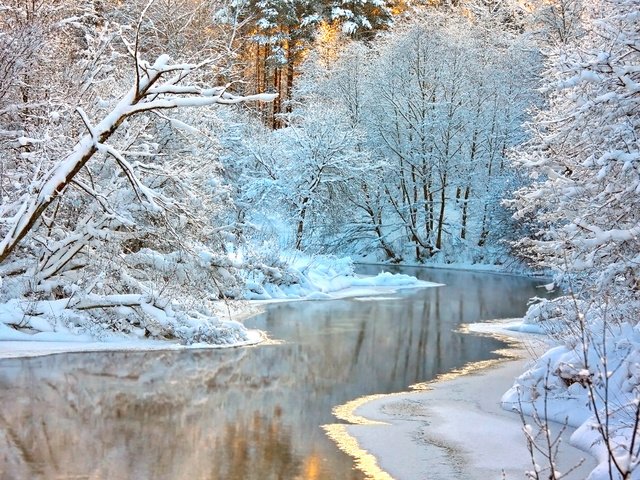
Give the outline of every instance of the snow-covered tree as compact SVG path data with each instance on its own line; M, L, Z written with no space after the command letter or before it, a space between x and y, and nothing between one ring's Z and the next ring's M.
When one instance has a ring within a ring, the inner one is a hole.
M337 21L341 26L342 31L348 35L358 38L365 37L379 30L389 28L393 22L393 8L398 2L383 0L360 0L352 1L332 0L327 2L328 18L332 21Z
M244 77L252 79L258 90L275 91L280 95L273 104L270 112L263 112L264 122L275 128L284 126L280 113L291 113L292 108L289 102L293 97L300 66L309 53L319 32L340 28L344 33L345 37L364 38L392 24L392 2L385 0L347 2L327 1L316 2L307 0L286 1L282 0L247 0L233 3L227 7L224 17L228 22L241 24L249 42L245 43L245 57L247 64Z
M155 39L147 14L163 2L142 4L132 25L125 9L107 14L89 1L76 5L69 2L18 2L2 20L2 36L9 81L2 95L0 147L2 151L2 202L0 206L0 270L2 277L0 322L28 332L65 331L101 336L114 331L193 341L222 342L242 340L246 332L236 325L218 323L210 310L211 301L240 292L238 265L225 253L227 228L224 208L229 192L221 183L215 143L208 132L217 128L211 105L239 103L248 100L273 100L273 95L251 97L234 95L226 85L209 87L212 68L229 52L223 48L188 49L194 63L175 63L164 53L153 64L144 60L145 53L159 50L162 38ZM196 17L190 1L169 12L153 11L154 20L183 18L185 32ZM23 47L40 37L47 47L34 52ZM199 107L200 116L173 112L184 107ZM177 43L175 48L181 52L185 44Z
M638 138L640 103L638 96L640 77L638 66L640 56L635 46L639 38L637 1L605 2L594 5L585 30L589 32L578 39L561 45L549 53L545 75L548 106L537 114L531 126L533 137L515 157L516 164L529 170L534 183L518 192L515 204L518 217L534 219L539 227L536 234L520 244L540 263L579 278L588 285L604 290L624 291L635 296L638 289L638 278L640 218L638 205L640 145Z
M529 172L531 184L517 191L513 202L517 217L529 223L533 233L516 245L516 249L537 265L546 267L556 272L557 282L567 288L565 297L533 307L528 315L527 321L536 322L563 343L538 360L531 370L522 375L504 399L509 407L521 409L528 414L545 412L546 420L565 421L566 406L557 407L573 399L577 411L572 413L571 426L580 427L572 437L581 447L592 451L600 464L588 478L638 479L640 399L638 324L640 317L640 142L638 134L640 127L640 2L636 0L599 0L575 9L579 2L557 2L568 9L547 13L550 37L544 45L546 57L543 91L546 95L546 105L537 112L529 126L532 138L513 153L516 166Z
M467 20L452 21L445 13L429 12L420 26L411 23L394 36L374 42L375 48L353 41L331 62L327 62L326 52L313 53L305 60L289 107L294 112L284 117L293 123L286 133L270 135L249 145L247 158L255 157L257 170L247 164L250 179L243 184L273 188L283 183L277 170L295 157L294 170L284 176L289 182L304 178L312 183L315 177L306 162L305 142L314 143L316 152L333 149L342 132L352 132L341 150L359 153L363 166L345 190L314 190L322 215L309 218L307 208L298 205L285 230L298 230L297 247L313 245L305 231L322 232L324 248L349 253L378 251L382 257L398 262L403 259L477 262L496 261L507 255L507 244L501 245L513 226L507 211L500 204L501 197L516 186L518 177L505 161L505 152L524 138L520 125L534 96L531 92L537 58L529 52L526 39L509 30L489 28ZM257 199L284 199L285 187L279 186L280 195L253 194ZM291 141L291 132L305 132L306 141ZM296 192L305 192L304 184L288 184ZM339 167L349 179L353 164ZM328 215L329 210L341 214ZM324 110L323 116L313 113Z
M264 137L261 143L253 141L243 147L246 165L240 183L243 187L240 196L240 203L253 205L253 217L269 218L273 222L278 215L290 233L278 232L284 241L284 246L300 249L314 244L315 250L322 250L321 245L339 236L347 196L354 185L362 179L371 167L363 153L357 149L359 132L345 121L345 116L337 105L316 104L312 103L288 116L288 126Z
M531 19L534 29L541 37L542 44L558 46L575 40L583 34L582 29L581 17L585 11L583 0L557 0L553 2L534 2L535 7L533 16Z
M439 13L428 13L429 27L415 26L381 44L377 58L366 50L345 60L344 67L338 64L324 91L333 91L347 108L350 116L367 134L366 149L385 159L386 169L376 181L367 185L357 203L370 221L369 226L370 238L376 238L379 248L391 259L408 258L427 260L437 256L443 260L485 261L495 258L499 243L509 229L509 217L501 212L499 195L510 187L514 176L504 161L505 151L524 138L519 125L532 98L530 94L532 71L527 65L536 61L526 52L526 43L513 33L497 29L493 31L466 21L452 21ZM360 221L358 229L361 233L366 222Z

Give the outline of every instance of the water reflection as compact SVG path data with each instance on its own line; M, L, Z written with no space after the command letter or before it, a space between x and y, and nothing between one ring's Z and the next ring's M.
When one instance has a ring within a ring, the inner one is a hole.
M403 293L393 300L363 302L354 300L284 304L271 307L268 313L251 320L251 326L269 331L272 337L286 341L282 344L232 350L193 352L73 354L0 361L0 479L83 478L92 479L360 479L364 476L353 469L352 459L340 452L319 427L332 421L331 408L363 395L399 391L472 361L491 358L491 351L502 346L497 340L453 333L460 323L522 315L528 298L539 293L528 279L472 273L419 270L407 272L444 284L448 287Z

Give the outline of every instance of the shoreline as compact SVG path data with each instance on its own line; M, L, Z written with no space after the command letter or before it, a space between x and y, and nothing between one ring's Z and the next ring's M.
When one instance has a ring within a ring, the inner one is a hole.
M429 263L425 264L419 263L402 263L396 264L384 262L376 262L360 261L354 260L354 265L370 266L383 266L392 267L443 270L459 271L473 273L478 273L498 275L512 276L524 278L543 279L551 280L553 276L548 273L532 271L513 271L502 269L503 265L485 264L453 263L449 264L445 263Z
M203 343L183 344L176 341L164 340L114 338L101 341L87 341L80 337L76 340L59 341L19 340L0 340L0 360L26 358L30 358L69 353L116 352L142 352L201 350L224 349L249 347L269 342L268 333L257 330L248 330L248 341L231 344L207 344ZM234 311L228 311L219 316L227 320L243 323L248 319L264 312L264 306L242 301L243 306Z
M100 341L81 336L74 338L67 336L60 340L16 339L0 340L0 360L6 359L29 358L68 353L115 352L142 352L222 349L248 347L270 343L269 333L257 330L248 330L248 340L231 344L208 344L204 343L182 344L176 341L113 337ZM316 292L308 297L294 298L276 298L268 300L237 300L234 309L227 304L221 306L219 318L225 321L235 321L243 324L248 319L264 312L268 305L292 302L341 300L350 298L355 300L372 301L384 300L386 295L392 295L405 290L441 287L441 284L423 281L414 283L374 286L351 286L328 293Z
M0 341L0 360L9 359L30 358L61 354L102 352L100 353L117 352L140 352L201 350L226 349L248 347L265 343L268 339L264 333L256 330L249 330L249 339L245 342L230 344L212 344L196 343L188 345L166 340L146 340L142 341L130 340L99 341L91 342L78 341L74 342L54 341L32 341L28 340L20 341Z
M532 356L545 350L544 337L506 330L507 322L466 325L462 332L494 336L508 343L506 351L499 351L501 358L468 365L457 371L443 375L430 382L413 386L413 391L387 395L381 395L360 399L335 409L334 414L347 423L324 426L328 434L340 449L355 459L357 467L372 479L413 480L422 479L439 480L466 479L470 480L509 479L523 478L524 472L533 470L531 456L527 450L522 421L518 414L503 410L499 399L513 384L514 379L524 371ZM563 441L559 450L557 471L567 472L584 458L582 465L565 478L577 480L586 478L597 463L586 453L570 445L568 440L573 430L568 428L562 434ZM552 429L560 430L561 425L552 423ZM527 423L533 423L531 418L526 418ZM543 467L545 462L537 460Z

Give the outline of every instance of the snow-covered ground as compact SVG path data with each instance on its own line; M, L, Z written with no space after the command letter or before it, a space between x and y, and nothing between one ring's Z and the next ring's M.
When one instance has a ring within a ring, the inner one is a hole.
M570 440L572 444L588 451L598 460L598 465L588 476L589 480L629 479L634 480L640 479L638 440L640 419L640 397L637 389L640 384L640 328L629 322L636 307L631 305L628 310L606 304L602 306L572 297L561 297L552 301L541 302L531 307L521 325L511 327L520 331L542 331L557 340L557 344L542 355L519 377L502 399L503 407L512 410L519 410L529 415L538 415L553 421L567 424L576 429Z
M0 358L43 355L55 353L124 350L138 350L142 351L170 349L203 348L225 348L250 345L263 341L267 336L262 332L247 330L242 323L244 319L261 311L264 305L271 302L310 300L327 300L351 297L370 299L394 293L401 289L433 287L439 284L419 280L414 277L401 274L381 273L375 276L354 275L350 260L317 257L313 259L307 257L299 259L291 264L298 282L286 285L276 285L265 282L249 282L246 295L247 300L220 302L216 307L215 327L219 333L220 342L191 342L187 344L183 341L155 340L145 338L143 332L127 336L120 333L108 335L101 332L99 339L89 334L79 334L61 325L57 318L50 322L46 315L41 318L30 318L29 329L20 330L7 325L15 325L15 319L25 316L23 303L14 300L0 305ZM48 307L56 318L64 307L53 300ZM42 305L43 309L47 310L47 305Z
M250 300L329 300L339 298L362 296L385 293L392 293L400 289L409 288L439 286L435 283L418 280L413 276L384 272L374 276L363 276L354 274L354 264L350 257L339 258L328 256L318 256L311 257L298 253L294 256L283 257L289 267L289 272L297 281L287 283L281 282L265 281L264 275L247 280L245 297Z
M520 416L501 408L500 397L513 383L513 379L525 369L532 353L544 351L547 347L544 337L520 334L507 329L511 324L490 323L470 326L472 330L484 334L508 336L519 344L508 351L511 358L472 365L436 380L414 392L366 398L336 409L336 415L353 425L327 425L327 431L343 450L354 457L361 468L374 478L386 478L414 480L418 478L488 480L523 478L524 472L534 469L527 448ZM584 479L596 464L588 455L572 446L566 441L571 430L564 433L556 467L559 472L567 472L586 457L584 464L565 478Z
M252 345L262 342L265 338L261 331L249 330L247 341L229 345L215 345L203 343L196 343L187 345L176 342L156 340L133 340L111 339L103 341L96 341L88 337L78 337L73 336L65 337L61 336L53 340L16 341L7 340L0 341L0 358L33 357L61 353L109 351L150 351L219 348L227 348Z

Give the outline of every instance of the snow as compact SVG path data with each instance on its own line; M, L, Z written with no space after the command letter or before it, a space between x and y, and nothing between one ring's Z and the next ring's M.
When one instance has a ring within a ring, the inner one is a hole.
M408 275L383 273L373 276L354 275L351 259L330 257L309 257L300 255L288 262L296 282L286 285L269 284L265 277L248 282L245 297L249 301L228 301L217 306L218 317L183 312L178 304L155 297L136 294L102 296L90 294L71 299L32 302L14 298L0 304L0 358L40 355L55 353L115 350L151 350L197 348L223 348L252 345L262 341L267 337L263 332L247 330L242 323L243 319L258 311L267 303L298 300L328 300L352 297L372 300L379 296L392 294L402 289L434 287L440 284L422 281ZM147 332L141 327L130 326L127 333L109 331L110 325L87 324L88 320L82 317L82 308L112 307L124 315L134 306L139 308L162 328L175 332L176 340L145 339ZM231 318L223 320L227 311L232 311Z
M227 348L252 345L262 342L265 338L263 332L247 329L238 321L258 311L254 305L236 305L233 314L228 320L182 316L178 318L187 325L170 325L178 331L185 332L188 337L193 336L193 341L185 342L185 338L173 340L160 340L145 338L145 330L132 327L128 335L108 331L95 324L92 329L72 328L60 319L69 318L78 319L79 315L73 311L66 311L63 301L41 302L47 304L51 311L51 316L24 316L22 303L15 299L0 305L0 358L27 357L69 352L171 350L201 348ZM164 322L168 325L178 321L175 317L168 316L165 310L160 309L148 303L141 303L143 310L148 311L160 322ZM120 295L123 304L140 296L128 295ZM205 332L202 327L211 328L213 333L212 337L203 336ZM16 323L30 327L20 329L12 328ZM216 341L202 342L202 338L212 338ZM16 318L24 318L24 322L16 322ZM91 297L84 300L91 301Z
M441 284L419 280L408 275L384 272L374 276L362 276L353 274L353 264L350 258L337 259L333 257L326 257L320 256L310 257L299 254L294 258L289 260L291 272L299 279L298 283L286 285L269 282L262 278L249 282L245 297L250 300L327 300L351 297L366 297L394 293L402 289L436 287Z
M385 296L381 295L376 295L378 296L359 296L356 298L354 298L354 301L360 301L364 302L373 301L393 301L398 300L402 297Z
M401 274L394 274L387 272L383 272L375 276L345 276L343 275L333 276L329 273L322 272L309 275L311 282L310 288L318 288L317 292L312 292L305 297L303 293L301 298L306 298L317 293L326 294L328 299L336 298L357 297L394 293L401 289L412 288L421 288L442 286L441 284L419 280L412 276Z
M175 342L152 340L130 340L114 339L100 342L92 341L91 337L59 334L44 336L26 341L24 339L8 340L9 336L0 333L0 359L7 358L31 357L63 353L67 353L115 351L159 351L197 349L232 348L258 344L266 339L261 331L249 331L247 340L230 345L217 345L201 343L186 345Z
M516 322L512 321L472 325L469 330L477 333L506 336L523 343L509 351L511 358L474 364L422 387L420 391L379 396L361 399L336 409L334 413L350 425L329 425L324 428L341 448L356 459L356 463L372 478L415 479L419 478L442 479L459 478L485 480L506 478L522 478L524 472L533 468L526 445L522 422L518 415L501 409L499 400L501 394L527 364L531 351L539 351L547 346L542 337L514 333L509 328ZM568 444L567 438L570 432L566 432L560 450L558 470L566 472L588 455ZM563 479L584 479L595 463L588 458L584 465ZM552 426L556 432L559 426Z
M613 455L618 459L620 468L630 470L630 479L640 479L640 474L634 462L629 463L629 449L633 444L633 420L637 412L640 377L640 334L637 327L629 323L603 319L606 311L593 306L585 308L584 301L562 298L533 305L520 325L509 325L508 328L523 331L539 331L549 334L559 342L542 355L520 376L502 398L503 407L508 410L521 411L529 415L538 415L551 421L565 423L576 429L569 440L573 445L586 451L596 458L599 464L586 478L593 480L609 479L609 453L604 440L607 436ZM603 433L597 427L601 423L605 425ZM619 478L615 472L613 478Z

